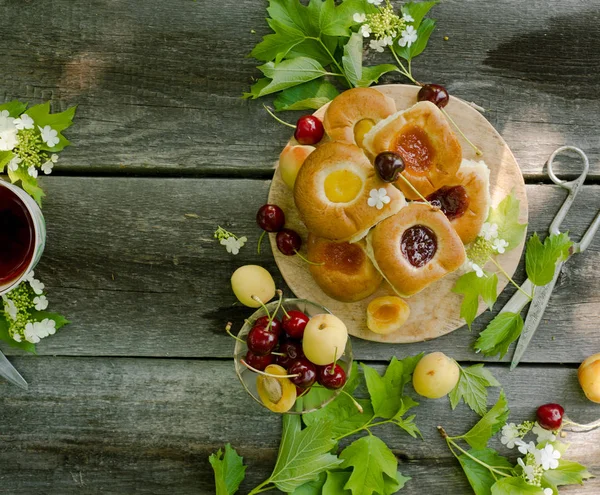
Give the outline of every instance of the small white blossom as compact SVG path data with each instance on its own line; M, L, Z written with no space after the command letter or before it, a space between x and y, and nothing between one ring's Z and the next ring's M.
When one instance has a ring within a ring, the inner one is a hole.
M48 160L41 166L41 170L47 175L51 174L51 173L53 169L53 162L50 160Z
M478 278L482 278L486 275L485 274L482 267L481 267L477 264L471 261L468 262L468 263L470 267L476 274Z
M0 151L11 151L17 146L18 142L17 135L18 131L14 124L14 120L8 116L4 115L4 111L0 117Z
M552 444L548 444L541 449L536 449L536 452L534 454L537 462L542 466L544 470L556 469L558 467L561 454L558 450L556 450Z
M535 480L535 476L534 467L530 465L526 465L523 461L521 457L516 460L523 470L523 472L525 475L527 479L528 483L533 483Z
M18 156L16 156L12 158L8 165L8 169L13 172L18 170L19 166L19 165L22 161L22 159Z
M377 6L381 5L383 2L383 0L368 0L368 3L373 4Z
M56 322L53 320L47 318L39 322L40 328L40 332L44 332L44 337L46 337L50 335L54 335L56 332Z
M535 444L531 441L527 443L521 440L517 440L516 439L515 444L521 454L525 455L528 453L533 453L535 450Z
M39 126L38 127L41 133L42 140L51 148L57 145L60 140L58 136L58 132L52 128L48 125L43 128Z
M16 333L12 335L12 337L14 341L15 339L15 341L20 343L22 340L20 334Z
M402 17L403 20L407 23L409 23L414 21L414 19L410 14L404 13Z
M26 114L22 114L20 117L14 120L15 127L19 130L29 129L33 129L34 127L34 122L32 118Z
M494 223L485 222L482 227L480 234L485 240L490 241L498 237L498 225Z
M237 239L234 236L226 238L220 240L220 244L226 247L227 252L236 255L239 253L240 248L244 245L248 238L244 237Z
M37 295L41 295L45 286L42 282L37 279L33 278L32 278L28 280L28 281L31 287Z
M367 24L363 24L360 29L360 35L361 33L363 37L367 38L370 36L371 32L371 27Z
M492 248L500 254L504 253L506 248L509 244L506 240L502 239L495 239L492 244Z
M380 53L384 51L384 47L386 46L384 40L377 40L371 39L369 45L370 48L375 50Z
M31 283L32 280L35 280L35 273L32 269L31 271L27 273L27 274L24 278L24 280Z
M544 488L544 492L543 490L544 495L553 495L554 493L554 491L550 488Z
M510 423L505 425L502 429L501 443L511 449L514 448L516 442L520 437L519 430L515 423Z
M5 311L9 316L12 320L16 320L18 312L18 310L15 304L12 300L5 296L2 296L2 297L4 304L4 309Z
M2 117L6 118L10 117L10 112L9 114L8 110L3 110L1 111L0 112L0 117Z
M35 323L27 323L24 330L24 334L25 338L27 341L35 344L40 342L40 337L38 334L38 329L37 322Z
M384 204L390 203L391 199L387 194L386 188L381 188L379 189L372 189L370 192L370 196L367 201L368 205L371 207L375 207L380 211L384 206Z
M537 442L540 443L547 441L552 442L556 440L556 437L552 431L543 428L536 422L534 427L533 427L532 431L537 437Z
M27 170L29 175L33 178L37 178L38 174L38 172L36 168L32 165Z
M50 157L51 162L55 164L56 163L58 162L59 156L56 154L52 154Z
M45 310L48 306L48 301L46 297L47 296L41 295L40 296L36 296L33 300L34 305L36 310L41 311Z
M366 20L366 14L364 13L355 13L353 16L353 21L356 23L364 23Z
M417 33L413 26L409 26L401 33L401 37L398 41L398 44L402 47L410 47L417 39Z

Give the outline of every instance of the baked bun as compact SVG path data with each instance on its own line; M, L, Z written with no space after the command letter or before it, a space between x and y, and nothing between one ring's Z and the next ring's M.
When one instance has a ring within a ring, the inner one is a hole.
M425 197L453 180L462 160L461 146L440 109L431 102L423 101L406 110L395 114L376 125L364 138L364 147L373 159L381 152L392 151L402 156L405 164L404 177ZM400 179L396 183L408 199L414 200L419 198L404 181Z
M294 187L294 199L301 218L308 230L316 235L330 240L355 242L365 236L370 228L382 220L396 213L407 204L403 194L391 184L383 182L376 174L373 167L361 149L354 145L337 142L330 142L322 145L309 155L300 169ZM375 206L369 206L370 195L373 189L377 191L384 189L389 200L387 203L380 203Z
M338 141L361 146L363 136L376 124L396 112L395 101L373 88L356 88L345 91L331 102L327 109L323 120L323 124L326 132L332 141ZM366 122L360 124L361 120Z
M439 205L442 211L447 217L464 244L472 243L478 235L488 215L490 205L489 184L489 169L483 161L477 162L465 159L453 181L427 197L428 201Z
M466 258L465 250L462 242L446 217L440 210L433 210L428 205L414 202L405 207L397 214L379 223L368 235L368 254L384 277L401 297L408 297L417 293L432 283L459 268L464 262Z
M374 293L382 281L382 277L365 252L366 244L364 240L351 244L347 242L338 243L309 234L307 244L308 258L311 262L324 263L323 265L310 265L309 270L314 280L327 295L337 300L345 302L355 302L363 299Z

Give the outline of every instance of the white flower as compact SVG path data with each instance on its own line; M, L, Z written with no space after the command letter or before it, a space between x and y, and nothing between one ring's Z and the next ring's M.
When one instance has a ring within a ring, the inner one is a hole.
M21 342L22 339L21 338L20 334L15 333L12 337L16 342Z
M516 442L520 437L519 430L515 423L506 424L502 429L501 443L509 448L514 448Z
M417 33L413 26L409 26L401 33L401 37L398 41L398 44L402 47L410 47L417 39Z
M33 165L29 167L28 170L27 169L29 175L34 178L37 178L38 174L38 172L36 168Z
M375 207L379 210L383 209L384 204L388 204L391 200L391 199L387 194L386 188L381 188L379 189L372 189L370 192L370 196L367 202L370 207Z
M14 124L14 120L6 115L5 116L3 111L0 117L0 151L10 151L16 147L18 143L17 134L17 129Z
M476 274L478 278L481 278L485 276L485 274L482 267L481 267L477 264L471 261L468 262L468 263L470 267Z
M48 160L41 166L41 170L47 175L51 174L51 173L53 169L53 162L50 160Z
M28 281L31 287L37 295L41 295L45 286L42 282L34 278L30 278Z
M530 452L533 453L535 450L535 444L531 441L527 443L521 440L517 440L516 439L515 444L518 448L519 452L525 455Z
M370 36L371 32L371 27L367 24L363 24L360 29L360 35L361 33L363 37L367 38Z
M385 36L381 41L384 47L385 46L390 46L393 44L393 40L392 36ZM393 36L393 33L392 34Z
M6 118L10 117L10 112L9 114L8 110L3 110L1 111L0 112L0 117L4 117Z
M375 50L380 53L384 51L384 47L386 46L384 40L377 40L371 39L369 45L370 48Z
M24 280L31 283L32 280L35 280L34 276L36 275L32 269L24 278Z
M544 494L545 495L553 495L554 493L554 491L550 488L544 488L543 492Z
M240 248L244 245L248 238L244 237L237 239L231 235L231 237L225 238L220 240L220 244L226 247L227 252L237 255L239 252Z
M556 440L556 437L552 431L543 428L536 422L534 428L533 426L532 431L537 437L537 442L540 443L547 441L552 442Z
M36 310L41 311L45 310L48 306L48 301L46 297L47 296L42 295L34 298L33 301Z
M481 229L480 235L484 237L485 240L490 241L498 237L498 225L494 223L490 223L486 222L487 223L484 223Z
M40 339L40 338L37 332L38 331L37 322L35 323L27 323L24 330L24 334L25 338L28 342L35 343L39 343Z
M52 154L50 157L50 159L54 164L58 162L59 156L56 154Z
M5 296L2 297L2 298L4 302L4 309L5 311L9 316L12 320L16 320L17 316L18 310L15 304L12 300Z
M355 13L353 16L353 21L356 23L364 23L366 20L366 14L364 13Z
M238 238L238 244L240 248L244 246L247 241L247 237L245 236L241 236L243 237Z
M43 128L39 126L38 127L41 133L42 140L51 148L55 146L59 143L60 139L58 137L58 132L48 125Z
M56 332L56 322L53 320L46 318L40 322L39 323L40 328L40 332L44 334L44 338L50 335L54 335Z
M402 17L403 20L407 23L409 23L414 21L414 19L410 14L404 13Z
M15 156L9 163L8 165L8 169L13 172L18 170L19 166L19 165L22 161L22 160L19 156Z
M383 0L368 0L368 3L373 4L377 6L381 5L381 2L382 4Z
M556 450L552 444L548 444L541 449L537 449L534 453L537 462L542 466L544 470L556 469L558 467L561 454L558 450Z
M527 465L523 462L522 458L518 458L517 460L518 464L522 467L524 473L529 483L533 483L535 480L535 475L534 468L533 466Z
M508 247L509 243L503 239L495 239L492 244L492 248L500 254L502 254L505 252L505 248Z
M20 117L14 120L15 127L19 130L29 129L33 129L34 127L34 122L32 118L26 114L22 114Z

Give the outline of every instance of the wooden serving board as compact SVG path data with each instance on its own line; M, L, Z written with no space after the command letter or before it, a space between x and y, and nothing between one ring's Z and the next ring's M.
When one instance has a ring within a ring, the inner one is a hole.
M276 262L287 284L297 297L309 299L326 307L345 322L351 335L373 341L395 343L409 343L433 339L448 333L464 325L464 321L459 316L461 296L450 292L456 280L464 273L463 268L434 283L419 293L407 299L411 309L409 320L396 332L386 335L381 335L371 332L366 325L366 309L369 302L376 297L395 294L392 288L384 281L378 290L370 297L356 303L344 303L328 297L314 281L308 269L308 265L297 256L285 256L278 251L275 242L275 234L270 234L270 241ZM452 97L445 109L471 141L482 150L483 154L480 158L463 138L457 134L462 146L463 158L475 160L484 160L490 169L490 185L491 205L496 206L513 188L521 204L520 221L526 224L528 217L528 206L524 181L519 167L507 144L483 115L464 101ZM292 193L282 180L278 169L274 175L269 194L269 203L278 204L286 213L286 227L294 229L306 240L308 232L300 219L294 202ZM375 88L395 100L398 110L406 109L416 103L417 87L410 85L382 85ZM522 245L496 259L511 277L519 263L523 249ZM499 273L498 292L502 291L509 281ZM325 112L326 105L314 113L321 119ZM482 313L487 307L481 301L477 314Z

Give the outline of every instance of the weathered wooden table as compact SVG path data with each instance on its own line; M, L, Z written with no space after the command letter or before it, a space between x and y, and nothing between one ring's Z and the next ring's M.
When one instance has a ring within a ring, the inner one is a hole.
M46 284L53 309L66 313L73 324L39 345L39 356L26 356L3 345L2 349L30 383L28 393L2 383L0 398L0 492L8 494L134 493L207 494L215 492L207 456L228 441L238 448L249 467L242 494L267 476L275 460L282 421L248 399L235 377L231 359L233 342L222 330L228 318L240 322L247 312L234 306L228 277L240 264L257 263L278 274L268 248L259 256L253 247L259 233L253 215L266 198L273 164L290 131L272 120L257 103L239 99L257 72L247 54L266 29L264 1L254 0L35 1L0 0L0 102L16 98L34 103L50 99L55 112L78 103L76 124L67 135L77 145L65 151L55 173L42 181L48 195L44 208L48 226L48 247L37 271ZM583 232L600 205L600 84L600 11L597 4L580 0L515 0L468 2L449 0L433 9L439 24L426 53L414 62L416 77L445 84L453 94L486 107L486 115L510 145L526 177L530 208L530 231L545 231L566 194L548 181L542 164L559 145L573 144L587 151L591 161L589 180L566 226L574 233ZM574 420L587 421L600 417L600 408L585 399L576 381L576 368L585 357L600 350L600 236L586 252L566 264L541 326L521 366L509 373L507 358L488 365L505 387L514 420L530 419L537 405L554 400L563 403ZM416 441L391 429L379 431L398 456L402 473L413 477L403 494L470 493L467 481L434 427L441 423L460 433L477 420L463 405L453 413L445 400L422 401L417 420L426 441ZM392 357L439 349L465 363L482 359L469 348L492 314L479 318L470 334L466 327L436 341L411 345L383 345L353 340L356 358L381 365ZM571 436L570 458L584 462L600 476L600 433ZM218 223L251 240L237 257L230 256L211 236ZM600 494L599 478L564 493ZM573 176L574 164L564 160L562 170L565 177ZM498 309L513 291L509 288L496 305ZM381 82L404 82L395 75Z

